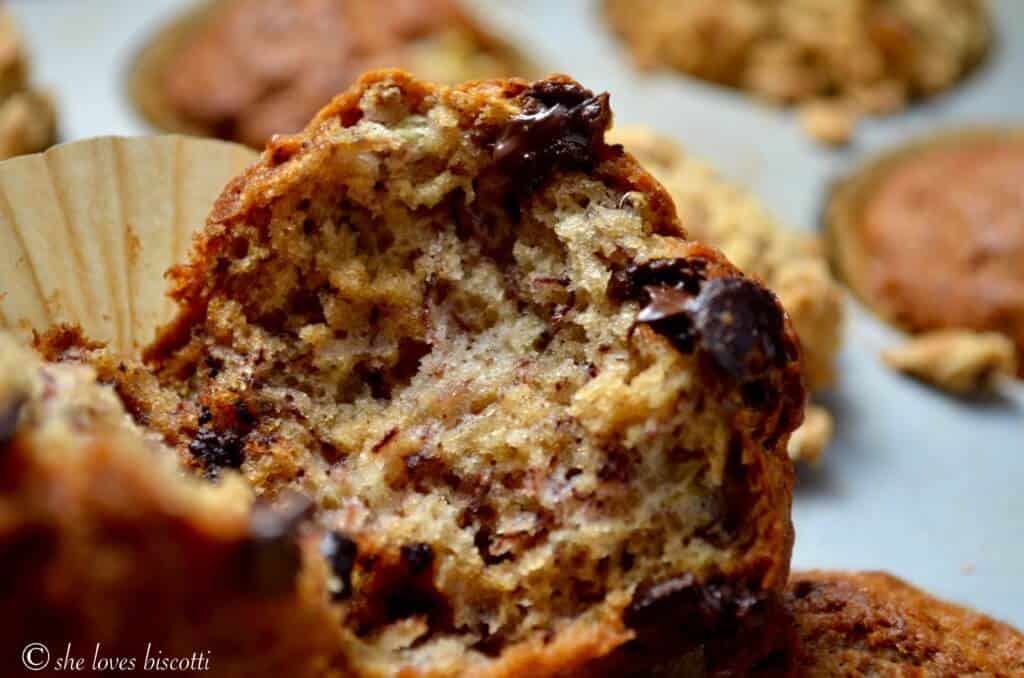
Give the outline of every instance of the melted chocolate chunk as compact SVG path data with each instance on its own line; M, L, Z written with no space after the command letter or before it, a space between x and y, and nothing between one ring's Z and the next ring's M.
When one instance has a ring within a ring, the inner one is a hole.
M708 282L695 302L694 322L701 336L701 345L725 372L738 379L755 378L786 361L784 342L784 317L781 307L771 292L750 280L741 278L722 278Z
M496 143L494 150L494 162L499 171L507 175L518 193L528 193L539 187L556 168L589 170L597 163L599 151L604 147L604 134L611 121L608 93L597 95L573 83L562 83L543 81L526 90L522 96L525 102L523 112L509 122Z
M646 655L645 648L655 653L659 648L670 647L681 649L689 646L702 648L706 666L722 665L724 656L732 656L751 639L760 638L758 644L772 646L785 643L766 637L766 626L785 620L785 611L776 594L752 590L744 585L719 582L698 583L690 573L667 581L640 585L623 614L623 621L638 634L633 650ZM767 633L785 636L785 628ZM766 647L754 653L754 657L766 654Z
M708 354L719 368L729 376L739 381L756 381L772 368L783 365L787 359L784 318L782 310L773 294L748 278L715 278L705 282L696 297L678 286L644 287L649 301L636 317L638 322L645 323L670 340L680 351L689 352L697 348ZM753 404L763 404L774 397L765 391L765 383L760 383L746 394Z
M232 431L217 430L205 425L200 428L195 437L189 444L189 451L196 458L202 461L209 472L224 467L238 469L244 461L243 448L243 439L236 433Z
M0 404L0 447L6 447L15 437L21 412L27 400L27 396L23 394L16 394Z
M259 502L254 505L250 518L249 535L242 543L240 561L242 565L241 578L245 588L267 595L281 595L293 591L298 573L301 567L301 553L297 538L298 527L311 515L313 504L310 499L297 493L288 493L273 505Z
M614 272L609 283L607 294L611 300L620 303L631 300L647 301L649 293L648 287L668 287L693 295L698 294L706 277L707 261L699 258L672 258L670 259L657 259L642 263L630 265L625 269Z
M325 534L320 544L320 549L337 580L337 584L331 587L332 597L336 600L344 599L350 597L352 592L352 573L355 566L358 550L356 542L338 531L332 531Z
M684 353L692 353L695 349L699 336L690 313L691 296L674 288L652 287L647 289L649 303L637 314L637 322L649 324L655 331L669 339L678 350Z
M426 571L432 566L434 559L434 552L431 546L426 543L418 542L401 546L401 556L411 575L416 576Z

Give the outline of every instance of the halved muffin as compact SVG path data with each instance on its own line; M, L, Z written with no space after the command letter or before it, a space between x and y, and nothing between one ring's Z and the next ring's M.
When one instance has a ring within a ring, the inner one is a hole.
M90 363L117 388L134 415L176 447L183 465L214 480L239 472L264 501L303 495L333 576L330 583L348 658L360 675L617 675L673 667L728 671L785 663L791 635L781 603L793 537L789 516L792 469L785 452L788 435L801 421L804 397L796 337L775 295L744 276L713 248L688 240L663 189L622 149L603 140L611 119L608 99L561 75L533 83L516 80L438 87L396 71L370 73L318 114L302 134L276 138L257 163L228 186L195 241L190 261L171 272L180 313L147 351L145 368L112 356L67 330L51 333L41 344L48 357Z

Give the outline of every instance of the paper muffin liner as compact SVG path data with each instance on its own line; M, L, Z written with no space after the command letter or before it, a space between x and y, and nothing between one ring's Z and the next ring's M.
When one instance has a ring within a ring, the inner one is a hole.
M175 136L136 138L101 137L58 146L42 153L0 162L0 325L29 341L33 331L43 331L58 323L78 323L90 338L107 342L116 351L133 353L151 340L157 327L170 319L174 307L165 294L164 271L185 257L193 234L202 224L224 185L257 157L254 152L237 144Z

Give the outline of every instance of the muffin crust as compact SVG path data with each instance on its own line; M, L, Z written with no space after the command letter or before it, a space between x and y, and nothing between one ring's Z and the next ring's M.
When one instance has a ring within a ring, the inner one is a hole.
M966 608L937 599L902 580L883 572L852 573L812 571L793 574L786 598L796 621L802 646L799 662L802 674L810 678L832 676L957 676L970 675L1006 677L1024 674L1024 635L1012 627Z

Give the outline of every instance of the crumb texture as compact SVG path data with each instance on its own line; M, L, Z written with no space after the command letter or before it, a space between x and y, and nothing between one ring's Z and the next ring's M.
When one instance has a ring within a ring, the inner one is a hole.
M850 573L812 571L794 574L785 598L795 617L802 645L800 660L802 674L810 677L853 676L979 676L1010 677L1024 674L1024 635L1012 627L966 608L939 600L895 577L882 572Z
M438 88L393 70L370 74L318 114L302 134L274 139L259 162L227 187L195 242L189 261L172 272L179 314L147 352L145 366L120 360L65 327L43 338L40 347L51 360L87 364L114 387L136 419L158 433L185 469L218 485L240 476L263 503L305 497L304 525L316 538L342 654L364 675L597 675L682 661L711 670L766 661L790 641L777 619L792 543L789 509L792 471L784 446L802 417L804 396L796 337L775 295L740 273L717 250L686 239L667 194L627 153L603 140L611 118L609 99L559 75L533 84L515 80ZM750 638L751 653L726 651L738 633Z
M883 351L882 356L888 366L943 390L959 394L969 394L995 389L1000 377L1012 378L1018 373L1017 353L1013 342L1003 335L991 332L981 333L964 330L942 330L922 334Z
M674 201L681 220L691 237L721 248L731 261L746 273L760 277L779 297L790 316L801 343L805 379L811 392L827 388L835 379L835 362L841 343L843 315L843 298L839 285L832 279L822 247L817 238L787 229L776 221L753 195L730 183L701 161L688 154L670 139L642 126L628 126L613 129L610 141L623 144L665 187ZM832 429L831 415L823 408L814 406L814 412L791 439L790 452L793 458L813 462L827 445Z
M29 643L43 643L53 650L71 643L79 655L101 643L104 656L137 657L140 671L148 643L168 657L189 657L198 649L215 675L350 676L336 614L326 600L326 570L314 540L297 527L294 512L253 503L252 493L237 476L212 485L182 474L171 449L131 420L114 389L99 382L94 368L82 364L46 364L6 333L0 333L0 586L0 649L13 658Z

